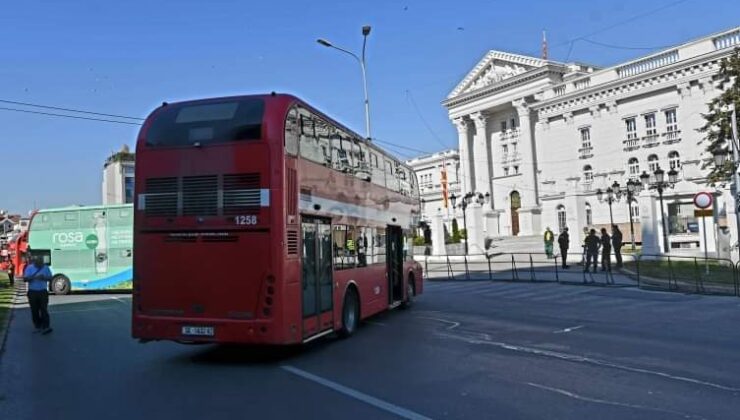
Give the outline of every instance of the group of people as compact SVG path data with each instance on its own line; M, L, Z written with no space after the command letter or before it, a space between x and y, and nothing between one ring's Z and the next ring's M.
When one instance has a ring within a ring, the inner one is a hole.
M35 333L48 334L52 331L48 309L49 294L48 291L49 283L52 279L52 273L48 265L45 264L42 256L36 256L30 257L30 262L23 271L23 281L27 283L27 297L31 311L33 324ZM11 287L13 287L15 282L15 266L11 260L5 269Z
M612 233L610 236L606 228L601 228L601 236L596 236L596 230L585 228L584 231L585 236L583 247L584 271L588 272L593 263L593 272L597 271L598 260L599 252L601 252L601 271L611 271L611 254L613 249L616 261L616 268L621 268L623 264L621 249L623 245L623 237L622 233L617 225L612 225ZM559 234L557 239L560 250L563 270L569 268L567 262L570 239L567 226ZM551 229L547 226L544 236L545 253L549 259L554 257L553 249L555 238Z

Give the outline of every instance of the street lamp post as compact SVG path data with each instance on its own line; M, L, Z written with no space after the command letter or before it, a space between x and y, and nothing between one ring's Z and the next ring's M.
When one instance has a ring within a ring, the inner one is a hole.
M370 110L368 93L366 71L366 66L365 55L367 38L371 31L371 26L366 25L362 27L363 43L361 56L357 56L356 54L351 52L346 49L336 46L327 40L322 38L317 40L318 43L326 47L333 48L351 56L357 60L361 68L363 82L366 129L366 135L367 139L371 140L370 115Z
M606 188L606 197L604 197L605 192L598 188L596 192L597 199L600 203L606 201L609 207L610 221L611 225L614 226L612 207L613 201L618 201L621 197L621 190L619 189L619 185L616 181L612 186Z
M458 207L462 210L463 214L463 221L464 225L463 228L466 232L465 245L465 255L468 255L469 251L468 245L469 239L469 233L467 228L466 215L466 210L469 204L473 202L474 199L476 203L482 205L490 201L490 193L483 194L479 193L469 192L464 195L461 199L461 201ZM453 193L450 197L450 201L453 208L455 208L457 199L456 195Z
M649 183L650 176L647 172L643 172L640 178L643 184L648 188L657 190L659 195L663 231L664 253L670 253L670 250L668 238L668 233L665 214L664 210L663 195L664 190L673 187L677 181L678 172L673 168L668 171L668 180L665 180L665 171L658 167L654 172L655 179L653 183Z
M610 188L613 192L615 199L614 201L619 201L623 195L626 199L629 215L631 239L631 247L633 251L636 249L634 230L634 224L632 207L632 203L635 195L640 193L643 187L641 182L633 179L628 179L625 187L622 187L616 180ZM610 211L611 209L611 200L610 202ZM597 190L597 196L599 193Z

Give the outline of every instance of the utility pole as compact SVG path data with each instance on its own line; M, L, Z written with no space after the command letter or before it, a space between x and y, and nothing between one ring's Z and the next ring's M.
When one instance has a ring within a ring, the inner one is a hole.
M740 176L738 173L738 166L740 163L740 152L738 149L738 144L737 123L736 110L734 104L731 104L731 112L732 138L733 164L732 187L735 200L735 213L737 234L735 238L739 245L738 247L739 257L740 259Z

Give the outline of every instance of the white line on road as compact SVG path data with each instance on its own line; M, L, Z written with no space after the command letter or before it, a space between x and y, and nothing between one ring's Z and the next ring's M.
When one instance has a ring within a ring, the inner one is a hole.
M373 321L365 321L363 322L372 325L383 326L383 327L387 326L387 324L379 322Z
M128 302L126 302L123 300L115 296L110 296L110 298L120 303L128 306Z
M687 418L705 419L702 417L698 416L676 411L634 404L588 397L581 395L562 389L529 382L525 383L533 387L566 396L575 399L588 402L615 406L636 409L654 411L677 415Z
M424 319L433 320L449 324L451 325L445 329L450 330L451 330L459 326L461 324L458 322L453 321L437 318L420 316L416 318Z
M438 332L437 334L443 337L465 341L471 344L479 344L492 346L512 351L519 352L560 359L572 362L589 364L632 372L651 375L682 382L686 382L731 392L740 392L740 387L736 387L723 385L688 377L674 375L660 371L643 368L629 366L579 355L552 351L510 344L503 342L490 341L486 339L473 338L460 335Z
M345 395L366 403L380 409L396 415L402 418L414 420L431 420L430 418L379 399L353 389L316 375L289 365L284 365L280 368L288 372L324 386Z
M579 326L570 327L559 330L554 331L552 332L557 334L560 333L566 333L580 329L584 327L584 325L577 325Z

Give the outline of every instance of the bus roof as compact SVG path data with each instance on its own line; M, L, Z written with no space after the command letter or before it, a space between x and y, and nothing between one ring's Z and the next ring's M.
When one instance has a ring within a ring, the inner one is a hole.
M412 168L392 152L378 145L324 113L300 98L292 94L271 92L273 93L238 95L178 101L170 103L166 102L162 106L218 102L226 100L236 100L248 98L260 98L266 101L282 103L281 110L284 115L282 116L283 120L292 106L297 103L314 113L325 119L330 123L351 134L369 147L380 151L394 159L398 165L410 169ZM148 121L161 107L161 106L151 112L147 119Z
M41 209L36 213L45 213L64 212L76 210L76 211L83 210L90 210L113 209L118 208L133 207L133 204L129 203L125 204L96 205L85 206L83 205L75 205L64 207L53 208L45 209Z

